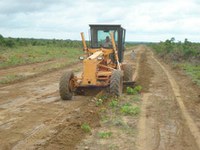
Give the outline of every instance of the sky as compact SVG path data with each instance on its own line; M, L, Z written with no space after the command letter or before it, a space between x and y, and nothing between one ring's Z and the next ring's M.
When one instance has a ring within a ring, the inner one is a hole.
M60 39L64 39L81 40L80 32L85 32L86 39L89 39L89 24L121 24L126 30L126 40L129 41L155 42L164 41L167 39L171 39L171 37L175 37L176 41L183 41L186 37L189 41L200 42L200 0L111 0L38 0L0 0L0 34L6 37L16 37L37 38Z

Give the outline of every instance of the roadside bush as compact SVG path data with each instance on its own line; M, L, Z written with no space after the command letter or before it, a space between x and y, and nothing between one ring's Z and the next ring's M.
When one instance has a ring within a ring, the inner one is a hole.
M159 56L168 60L178 61L188 61L196 59L196 60L200 60L200 43L193 43L189 41L187 40L189 39L185 39L183 43L180 41L176 43L174 42L175 40L175 38L171 38L170 40L166 40L165 42L153 43L149 44L149 45Z
M100 138L108 138L112 136L112 132L99 132L98 135Z
M81 129L85 132L91 132L91 127L88 125L90 124L84 123L81 125Z
M109 104L109 106L113 108L118 106L118 100L117 99L113 99Z
M135 88L127 87L126 89L126 93L130 95L134 95L139 93L142 89L142 87L138 85L139 86L133 87Z
M121 108L121 112L126 115L136 115L140 113L140 108L137 106L133 106L130 104L127 105L127 104L123 105Z

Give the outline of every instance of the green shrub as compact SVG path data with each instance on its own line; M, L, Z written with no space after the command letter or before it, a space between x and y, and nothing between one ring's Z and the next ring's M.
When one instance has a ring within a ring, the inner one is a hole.
M121 112L126 115L136 115L140 113L140 108L137 106L127 105L123 105L121 108Z
M103 100L101 99L97 99L96 102L96 106L101 106L103 104Z
M134 91L135 89L138 93L139 92L143 89L142 88L139 84L138 86L134 87Z
M90 124L84 123L81 125L81 129L85 132L91 132L91 127L88 125Z
M98 135L100 138L108 138L112 136L112 132L99 132Z
M130 95L134 95L137 94L137 91L130 87L127 87L126 89L126 93Z
M109 106L113 108L118 106L118 100L117 99L113 99L109 104Z
M133 87L135 88L127 87L126 92L127 94L132 95L138 94L142 89L142 87L138 85L139 86Z

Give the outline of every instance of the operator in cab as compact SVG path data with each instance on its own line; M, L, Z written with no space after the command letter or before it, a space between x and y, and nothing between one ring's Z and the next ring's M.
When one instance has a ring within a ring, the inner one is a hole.
M107 47L107 48L112 46L111 41L109 37L110 36L106 36L105 42L103 43L103 47Z

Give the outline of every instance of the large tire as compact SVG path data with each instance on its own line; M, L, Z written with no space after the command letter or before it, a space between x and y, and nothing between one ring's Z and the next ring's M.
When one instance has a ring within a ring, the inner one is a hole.
M60 80L59 87L60 96L62 100L71 100L73 96L73 92L71 86L70 88L70 84L71 78L72 80L74 76L73 72L67 72L63 74Z
M118 70L114 70L112 73L110 81L110 93L117 96L121 96L123 88L123 81L122 72Z
M131 64L124 64L123 66L124 74L124 78L123 76L124 81L132 81L133 75L133 68Z

